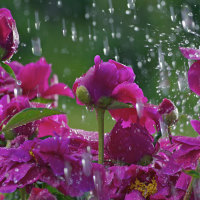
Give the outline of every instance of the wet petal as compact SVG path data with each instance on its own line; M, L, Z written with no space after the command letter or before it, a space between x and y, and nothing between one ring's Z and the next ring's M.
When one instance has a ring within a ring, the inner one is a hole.
M191 120L190 122L194 130L199 134L200 134L200 121L198 120Z
M142 103L146 103L147 102L147 98L145 97L144 96L143 92L136 83L131 83L125 82L116 86L112 93L112 97L119 101L126 103L131 103L136 104L138 102Z
M193 63L188 72L188 83L191 90L195 93L200 96L200 61L196 61L198 62Z
M56 84L55 84L49 87L42 95L43 97L47 97L53 95L57 95L55 94L59 95L68 96L72 98L74 98L73 92L72 91L68 86L63 83L58 83Z
M196 49L190 48L181 47L179 48L184 57L188 59L195 60L200 60L200 50L198 49Z

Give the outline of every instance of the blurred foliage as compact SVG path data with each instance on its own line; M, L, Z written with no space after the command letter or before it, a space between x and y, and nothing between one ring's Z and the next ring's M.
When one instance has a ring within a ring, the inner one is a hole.
M12 14L16 21L20 37L21 42L17 53L12 60L16 60L24 64L38 60L40 56L44 56L48 62L52 64L53 73L58 74L60 81L65 83L72 87L74 80L85 72L93 65L94 55L99 54L103 60L114 59L127 65L132 66L136 75L136 81L143 90L151 103L159 104L164 97L172 99L177 106L182 116L175 133L179 134L192 135L197 135L192 129L188 120L192 118L197 118L199 112L198 106L194 112L194 108L199 100L194 94L190 94L187 84L187 71L189 67L187 59L183 58L179 51L179 46L189 46L198 48L200 46L199 37L199 27L198 20L200 16L200 2L196 0L126 0L49 0L1 0L0 7L5 7L11 10ZM88 112L84 107L76 105L75 100L62 97L60 100L60 106L68 113L69 125L74 128L83 128L89 130L96 130L96 125L94 119L96 114ZM106 117L106 131L110 130L114 123L108 114ZM34 41L41 43L41 52L33 54L34 45Z

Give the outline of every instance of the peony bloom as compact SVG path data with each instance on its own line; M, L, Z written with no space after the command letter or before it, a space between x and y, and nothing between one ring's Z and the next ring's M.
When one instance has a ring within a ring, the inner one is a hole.
M181 190L175 186L177 182L178 178L178 174L170 176L165 174L161 173L159 168L156 165L142 166L131 164L133 165L127 166L115 166L108 168L104 187L107 189L110 199L118 200L125 199L129 200L130 199L134 199L143 200L147 199L156 200L163 200L172 199L175 195L177 200L181 200L185 192Z
M30 63L26 65L20 69L17 75L17 79L22 82L21 83L20 87L22 88L22 94L30 99L36 98L37 97L50 98L55 95L61 95L68 96L72 98L73 98L73 94L71 90L68 86L63 83L58 83L58 82L54 76L53 78L53 82L51 86L49 86L48 80L51 73L51 65L46 62L45 58L41 58L40 60L35 63Z
M122 128L122 122L123 121L119 120L114 127L110 133L107 137L107 141L105 146L108 157L109 157L114 160L121 161L128 164L136 164L144 158L147 157L151 158L156 149L155 148L153 144L153 137L149 134L147 130L139 124L136 123L127 128Z
M28 200L57 200L57 198L53 195L46 189L37 188L33 188L31 191L30 195Z
M159 121L160 115L158 112L158 106L152 105L154 104L142 103L138 103L134 105L134 108L127 108L121 109L109 110L109 111L112 116L116 121L120 120L124 121L122 123L122 127L125 128L130 127L132 123L138 123L147 129L149 133L155 133L155 126L159 131Z
M80 196L94 188L94 185L92 177L92 173L85 173L83 169L84 167L82 164L82 156L79 154L72 153L69 145L70 139L63 139L56 137L52 138L48 138L44 140L34 139L35 140L26 141L21 145L17 148L0 148L0 192L5 193L9 193L13 192L18 188L22 188L26 186L34 183L40 181L44 182L56 188L65 195L69 195L73 197Z
M96 56L94 60L95 65L88 70L86 74L76 80L73 86L73 90L77 97L77 103L81 104L101 106L106 106L114 100L119 100L121 96L117 94L132 85L135 78L135 75L132 68L123 65L110 59L108 62L103 62L100 58L100 56ZM107 98L108 102L105 102ZM129 94L125 95L128 96Z
M66 115L55 115L47 117L46 117L41 120L40 121L38 127L38 133L37 137L41 137L50 136L58 136L65 137L67 133L68 133L70 129L68 125L67 124L67 119Z
M163 169L166 174L174 174L174 173L182 171L183 169L187 170L191 169L195 169L197 164L197 161L200 155L200 136L198 137L193 137L179 136L175 136L177 137L173 137L173 141L174 145L175 148L173 153L170 157L165 168Z
M16 51L17 48L19 43L19 37L15 21L12 16L9 10L5 8L1 8L0 11L0 60L7 60L11 58Z

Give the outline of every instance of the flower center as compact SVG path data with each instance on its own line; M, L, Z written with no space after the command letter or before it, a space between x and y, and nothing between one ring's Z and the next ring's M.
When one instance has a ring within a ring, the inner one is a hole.
M149 197L157 192L157 183L154 177L153 179L152 179L150 183L147 184L143 182L141 182L136 178L135 182L134 184L130 184L132 185L128 188L131 190L136 190L142 193L142 196L146 198L150 198Z
M34 149L32 148L33 149L29 151L29 154L33 157L36 162L37 162L37 159L34 154L32 150Z

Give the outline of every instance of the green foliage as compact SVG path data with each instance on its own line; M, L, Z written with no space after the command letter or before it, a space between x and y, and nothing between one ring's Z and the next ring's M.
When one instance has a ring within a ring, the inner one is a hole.
M14 72L11 67L3 62L0 62L1 67L13 78L16 80L16 77Z
M57 190L57 189L45 184L46 185L45 188L48 189L49 192L56 196L58 200L75 200L77 199L69 196L66 196Z
M4 127L3 126L2 132L4 132L17 127L21 126L30 122L38 120L48 116L62 114L64 114L64 112L59 111L59 110L43 108L29 108L25 109L13 116Z
M46 99L41 97L37 98L36 98L30 101L33 102L40 103L49 104L53 103L54 100L50 99Z
M194 178L200 178L200 172L199 172L195 170L190 170L186 171L186 169L184 172Z

